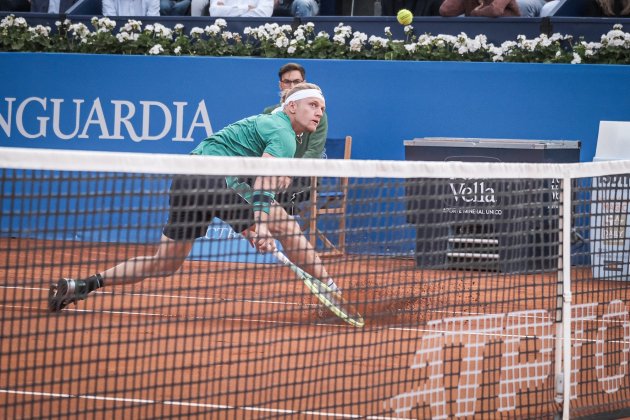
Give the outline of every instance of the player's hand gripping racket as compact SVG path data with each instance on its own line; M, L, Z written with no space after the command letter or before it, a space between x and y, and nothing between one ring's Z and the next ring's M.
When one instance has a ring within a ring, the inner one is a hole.
M272 253L282 264L290 268L305 284L308 288L320 301L328 309L337 316L349 324L359 328L363 327L365 323L363 317L342 297L340 293L334 291L321 281L307 273L299 267L290 261L288 257L276 249Z

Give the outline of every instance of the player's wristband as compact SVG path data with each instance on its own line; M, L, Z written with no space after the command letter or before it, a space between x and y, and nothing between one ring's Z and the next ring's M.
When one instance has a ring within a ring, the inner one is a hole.
M261 211L265 213L269 214L270 210L271 203L272 203L275 197L274 193L268 191L256 190L252 196L252 203L254 211Z

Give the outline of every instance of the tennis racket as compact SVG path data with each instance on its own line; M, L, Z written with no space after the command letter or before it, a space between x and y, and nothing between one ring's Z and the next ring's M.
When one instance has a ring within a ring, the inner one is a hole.
M321 281L307 273L299 267L290 261L288 257L276 249L273 254L279 262L288 267L304 282L307 287L319 300L329 310L344 321L353 326L360 328L364 326L365 322L362 316L342 297L340 293L334 291Z

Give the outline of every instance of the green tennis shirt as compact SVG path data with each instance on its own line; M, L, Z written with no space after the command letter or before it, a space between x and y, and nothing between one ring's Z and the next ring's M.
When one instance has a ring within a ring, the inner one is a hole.
M288 116L283 111L273 114L263 114L246 118L231 124L202 141L191 153L197 155L255 157L261 157L264 152L279 158L293 158L296 150L296 136Z
M246 118L229 125L201 142L191 153L195 155L250 157L261 157L264 152L279 158L293 158L296 150L296 135L292 127L289 117L283 112L272 114L263 114ZM225 178L227 185L248 202L252 204L254 209L269 213L269 202L256 200L255 192L247 182L241 182L236 176L229 176ZM265 190L262 194L274 199L275 193Z

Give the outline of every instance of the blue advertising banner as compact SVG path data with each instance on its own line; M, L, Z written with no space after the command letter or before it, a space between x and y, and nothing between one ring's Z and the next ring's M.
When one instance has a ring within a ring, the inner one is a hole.
M578 140L582 142L582 161L590 161L594 155L599 120L630 121L630 66L496 63L354 61L350 60L297 60L307 67L307 80L320 85L326 94L330 137L354 136L353 158L404 160L404 140L422 137L460 137L547 140ZM0 145L6 146L142 152L187 153L207 135L238 119L261 112L264 107L279 102L277 69L290 60L256 58L170 57L58 54L0 53Z
M435 62L405 62L330 60L297 60L307 68L307 80L319 84L326 95L330 138L353 136L353 159L404 159L404 140L423 137L446 137L548 140L578 140L582 142L581 161L591 161L594 154L600 120L630 121L630 66ZM287 59L133 56L26 53L0 53L0 146L184 154L193 149L198 142L231 122L257 113L279 101L277 70ZM221 230L210 228L209 239L229 235ZM248 245L239 240L244 255L253 255ZM129 240L155 240L130 235Z

